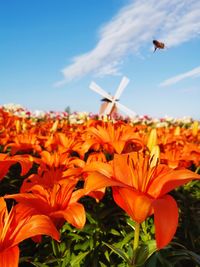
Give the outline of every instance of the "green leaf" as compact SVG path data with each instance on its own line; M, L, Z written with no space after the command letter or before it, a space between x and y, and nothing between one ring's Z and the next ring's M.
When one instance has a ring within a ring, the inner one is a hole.
M64 233L66 231L72 232L73 228L70 224L66 222L62 227L61 229L61 233Z
M113 229L111 229L110 233L112 233L112 234L117 236L121 236L121 235L117 230Z
M93 217L91 216L92 215L87 212L86 215L86 217L90 224L97 224L97 223Z
M67 258L67 255L63 260L61 266L61 267L65 267L70 266L70 254Z
M90 245L90 240L88 239L83 243L79 243L74 246L74 250L79 250L83 251L88 250L88 249Z
M106 259L107 259L108 262L110 262L110 259L108 251L106 250L104 254Z
M26 257L20 257L19 259L19 263L28 262L30 261L30 257L28 256L24 256Z
M70 250L66 250L63 255L63 257L62 257L64 261L67 261L67 260L70 261L70 259L71 255ZM67 263L68 263L69 262L67 262Z
M126 234L126 235L123 239L123 240L115 244L118 248L122 248L126 245L129 244L131 239L133 239L133 232L128 233L130 234Z
M116 247L105 242L103 242L106 246L110 248L113 252L119 256L130 265L131 263L131 262L128 258L125 252L118 248L116 248Z
M89 254L90 251L86 251L88 252L84 252L80 254L79 255L74 257L75 258L71 260L71 265L72 267L76 267L80 265L78 264L85 258L87 254Z
M162 256L160 252L159 251L156 255L159 261L161 266L166 267L172 267L175 266L166 259Z
M188 253L195 262L200 265L200 255L197 254L191 251L188 251Z
M60 255L60 252L59 243L58 243L54 240L52 238L51 244L52 242L52 247L54 255L57 257L61 256Z
M156 252L152 257L151 256L145 264L145 267L159 266L158 264L157 266L158 259L156 255Z
M100 263L99 261L100 267L107 267L107 265L106 265L100 261Z
M135 229L135 223L131 218L127 218L127 223L134 231Z
M49 267L49 266L43 263L36 262L32 262L30 263L36 267Z
M151 240L149 241L145 244L139 247L139 248L136 253L135 264L137 266L142 266L153 253L157 250L156 242L155 240Z
M74 240L76 241L83 240L85 239L78 234L74 233L69 233L68 236L71 236L73 239Z

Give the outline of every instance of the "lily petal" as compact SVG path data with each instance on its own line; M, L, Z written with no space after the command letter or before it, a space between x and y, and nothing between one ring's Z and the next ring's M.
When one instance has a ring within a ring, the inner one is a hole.
M99 162L91 162L91 163L85 166L83 170L83 171L88 173L92 172L97 171L102 174L108 177L111 177L113 175L113 171L111 165L107 163Z
M54 239L58 241L59 239L59 233L53 223L50 218L44 215L34 215L24 220L24 223L16 234L13 241L13 245L15 245L28 238L33 237L39 235L48 235L52 237Z
M112 162L115 176L116 177L118 178L116 179L130 186L133 186L133 179L132 174L129 167L127 166L127 163L129 156L128 154L123 155L125 154L120 155L116 154L114 156L114 161ZM129 168L129 171L127 171L127 167L128 169Z
M31 168L33 164L33 159L31 155L16 155L12 157L13 161L15 160L15 161L20 163L21 167L21 174L22 176L26 175Z
M3 162L4 161L0 162L0 180L4 178L4 177L7 173L10 167L13 163L14 162L10 162L8 163L7 161Z
M58 211L51 214L52 217L62 218L66 218L64 219L75 227L80 229L84 227L86 220L85 210L83 205L79 203L72 203L66 210Z
M113 197L118 206L119 206L135 221L139 223L143 222L151 213L152 209L151 210L153 199L150 198L146 196L146 195L134 190L134 189L125 188L113 187Z
M176 231L178 223L178 207L176 202L170 195L166 195L162 198L158 199L153 202L154 213L155 233L158 250L166 246L172 239Z
M0 266L5 267L18 267L19 257L19 250L18 246L13 246L15 247L11 247L2 251L0 251Z
M122 186L122 187L126 186L126 185L116 180L112 179L109 178L104 175L101 174L97 172L95 172L91 174L86 178L84 186L85 193L87 196L90 192L95 191L99 189L101 189L105 187L114 186Z
M156 198L166 194L175 188L182 185L187 183L192 180L196 179L200 180L200 175L189 170L185 169L183 170L172 170L172 171L160 176L153 180L149 187L148 191L149 192L147 193Z

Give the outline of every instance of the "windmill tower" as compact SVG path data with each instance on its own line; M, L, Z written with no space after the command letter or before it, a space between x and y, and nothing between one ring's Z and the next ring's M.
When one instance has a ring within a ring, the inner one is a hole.
M101 99L102 103L100 107L99 114L101 116L107 115L106 114L106 110L108 106L108 104L109 106L111 102L112 101L107 98L105 97ZM112 107L112 108L109 114L110 117L115 117L116 115L117 113L118 115L118 109L115 103ZM115 100L118 101L118 99Z
M119 103L119 98L127 85L128 85L129 81L129 79L128 78L124 76L121 81L118 87L114 96L112 96L104 90L94 82L91 82L90 87L90 89L96 92L102 96L104 98L101 100L105 102L101 105L100 112L100 116L107 115L112 117L115 113L116 114L118 109L130 117L135 117L136 115L136 113L125 106Z

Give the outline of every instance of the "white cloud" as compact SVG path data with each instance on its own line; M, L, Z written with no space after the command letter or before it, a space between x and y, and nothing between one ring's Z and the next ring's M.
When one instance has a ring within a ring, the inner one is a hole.
M190 94L192 93L193 94L198 92L198 88L196 87L187 87L185 88L181 88L181 92L184 93L189 93L187 94L191 93Z
M164 81L159 85L163 87L165 86L168 86L174 84L175 84L183 80L188 78L192 78L200 76L200 67L196 67L198 68L195 68L189 71L178 75L170 78Z
M150 46L152 39L156 36L161 40L165 42L168 47L176 46L197 36L200 32L200 1L192 0L164 0L160 1L154 0L137 0L132 2L120 10L119 13L100 29L99 36L99 40L93 50L73 58L71 64L67 66L61 71L65 79L55 84L58 86L75 79L80 78L88 74L101 75L99 76L110 74L115 75L119 74L122 60L127 56L138 53L146 45Z

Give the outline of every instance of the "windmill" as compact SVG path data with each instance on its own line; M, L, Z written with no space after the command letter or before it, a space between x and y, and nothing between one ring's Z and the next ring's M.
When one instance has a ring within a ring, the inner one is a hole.
M116 107L130 117L135 117L136 115L136 113L130 109L123 105L118 102L117 102L123 91L128 84L129 83L129 79L128 78L124 76L121 81L118 87L114 96L112 96L104 90L94 82L92 81L89 87L90 87L90 89L96 92L102 96L103 96L106 101L107 98L108 102L105 107L102 114L99 115L111 115L113 109Z

